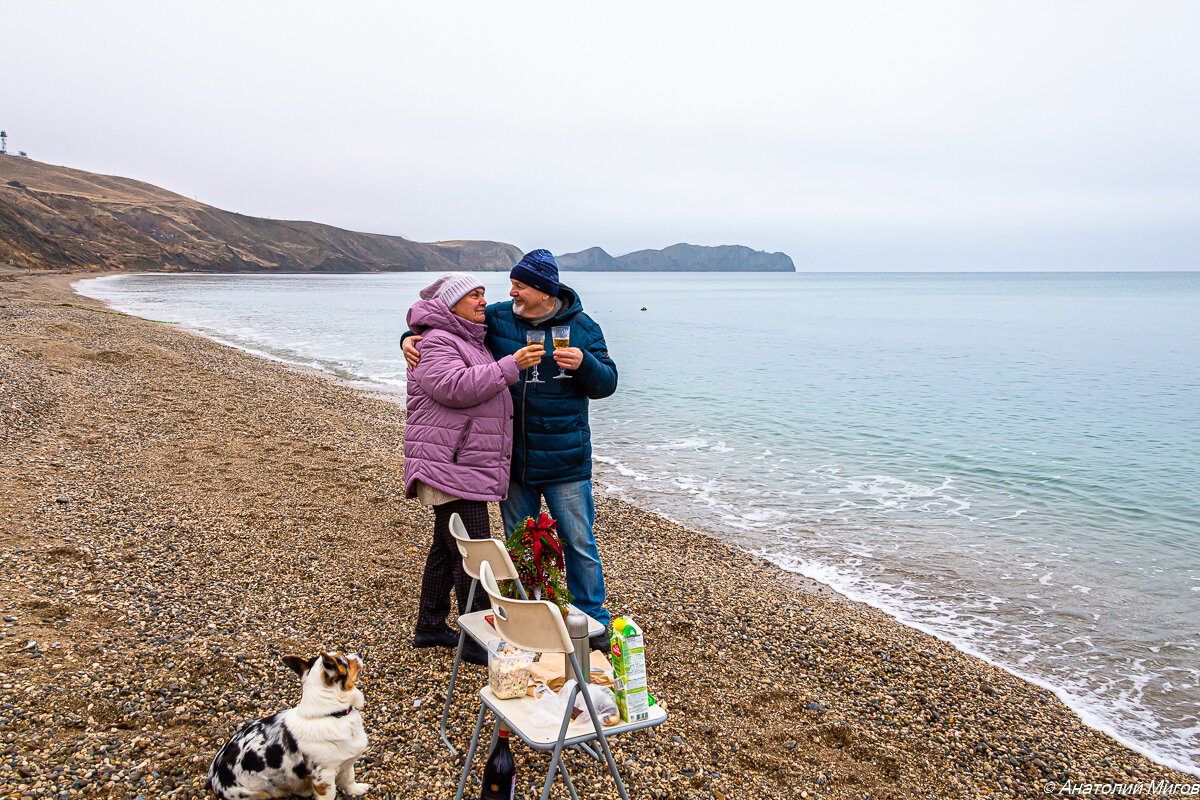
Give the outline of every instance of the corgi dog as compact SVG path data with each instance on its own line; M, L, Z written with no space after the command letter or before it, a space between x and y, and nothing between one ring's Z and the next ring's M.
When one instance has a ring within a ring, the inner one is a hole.
M298 706L251 723L240 729L220 750L211 764L208 776L210 788L221 800L241 800L295 796L334 800L338 788L351 798L365 794L371 786L356 782L354 764L368 746L360 711L365 697L355 685L363 664L359 655L330 652L308 659L294 655L285 656L282 661L301 677L302 695Z

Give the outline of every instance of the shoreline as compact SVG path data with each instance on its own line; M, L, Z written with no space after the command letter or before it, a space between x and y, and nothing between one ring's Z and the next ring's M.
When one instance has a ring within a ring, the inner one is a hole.
M458 771L435 739L450 656L410 648L412 602L427 539L428 514L398 493L400 408L337 384L164 325L59 306L73 281L99 274L15 275L0 303L0 381L14 390L0 447L1 556L16 579L0 591L7 637L0 639L0 678L18 711L0 711L1 746L39 734L43 763L13 768L0 757L0 790L53 781L49 765L82 742L105 741L105 758L183 765L139 776L152 794L170 777L180 796L198 796L197 780L229 727L288 706L296 690L273 654L289 647L366 649L368 757L363 779L381 785L369 798L420 784L437 797ZM633 796L727 797L992 796L1041 795L1047 782L1159 781L1191 784L1191 777L1158 765L1089 727L1051 693L855 601L799 589L798 575L614 499L597 497L597 529L614 613L630 613L648 629L650 685L673 714L659 734L615 741ZM572 774L587 793L608 797L611 785L580 765ZM469 730L474 708L463 694L454 703L454 731ZM24 636L38 643L39 659L9 646ZM523 748L517 758L531 780L539 760ZM204 665L198 670L175 660L177 652ZM130 643L145 647L129 664ZM333 601L357 597L353 608ZM126 627L132 642L113 635Z
M1002 654L988 652L975 646L969 638L942 631L907 612L902 605L891 605L867 593L848 592L780 564L768 554L733 539L722 537L719 531L700 527L691 529L753 558L763 558L780 572L797 580L804 589L816 593L826 593L875 608L902 625L932 636L971 656L1007 671L1019 678L1051 692L1090 726L1160 764L1189 773L1200 774L1179 760L1148 745L1122 735L1118 725L1105 718L1095 706L1073 692L1069 684L1056 684L1053 679L1024 669L1013 659L1006 663ZM376 399L403 404L403 390L394 386L350 377L331 369L314 366L208 333L192 330L196 335L307 374L318 375ZM670 512L640 505L622 489L609 487L609 494L633 505L646 513L655 515L686 528L688 523ZM618 483L605 473L608 469L606 463L596 463L597 485ZM112 272L94 277L112 277L126 274L157 275L151 272L126 273ZM104 299L92 298L97 303L106 304Z
M403 408L405 395L403 389L360 378L348 378L308 365L291 361L266 352L200 332L181 327L186 332L216 343L280 365L303 374L325 379L372 399L395 404ZM815 579L774 565L782 573L791 577L803 590L813 593L850 599L831 586ZM72 281L68 288L78 297L102 304L110 310L115 311L107 301L85 295L76 290ZM152 275L157 273L142 272L137 273L109 272L79 279L83 280L135 274ZM660 513L641 508L625 500L621 500L645 513L659 516L673 524L683 526L679 523L664 516ZM751 557L759 557L734 545L726 543L730 547ZM721 543L718 538L702 531L695 532Z
M960 652L1003 670L1022 680L1051 692L1090 727L1115 739L1124 746L1163 766L1192 774L1186 766L1174 763L1174 759L1155 752L1135 742L1126 741L1103 719L1086 707L1074 705L1068 691L1039 676L1027 673L1012 665L1004 664L972 648L969 644L943 634L918 620L905 617L901 610L888 608L867 597L854 597L816 579L779 565L766 556L719 537L713 532L697 529L693 531L751 558L764 561L788 579L795 581L801 590L864 605L881 612L902 626L933 637L950 645ZM403 406L403 391L397 388L363 379L350 379L330 371L286 359L267 352L197 331L188 331L208 340L281 365L287 368L325 379L370 397ZM617 499L632 506L642 513L658 517L683 528L687 525L659 512L641 507L618 494ZM93 277L107 277L135 274L156 275L151 272L133 273L109 272ZM88 297L109 309L107 301Z

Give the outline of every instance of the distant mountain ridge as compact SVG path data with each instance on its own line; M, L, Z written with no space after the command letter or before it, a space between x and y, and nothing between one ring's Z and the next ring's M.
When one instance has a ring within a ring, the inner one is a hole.
M141 181L98 174L0 154L0 263L25 268L64 268L231 272L509 271L523 253L511 243L464 240L420 243L397 236L357 232L319 223L259 218L219 209ZM783 253L768 253L737 245L708 247L680 243L661 250L642 250L615 258L599 247L556 257L563 270L616 271L796 271L791 259Z
M319 223L258 218L219 209L140 181L92 173L11 156L0 156L0 262L27 268L71 268L237 272L508 271L523 253L512 244L488 241L450 241L423 244L397 236L354 232Z
M728 245L711 247L681 243L659 250L640 250L616 258L597 246L582 251L556 256L561 269L585 271L739 271L796 272L791 257L781 252L769 253L738 245Z

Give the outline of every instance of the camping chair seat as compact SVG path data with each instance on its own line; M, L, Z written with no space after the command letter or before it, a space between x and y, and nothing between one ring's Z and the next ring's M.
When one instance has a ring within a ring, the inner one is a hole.
M572 722L571 715L576 695L580 693L583 674L559 608L548 601L514 600L501 596L489 563L485 561L480 566L480 581L491 602L497 631L510 644L533 652L565 654L570 660L576 683L568 697L561 722L556 725L535 725L530 715L535 701L527 696L510 699L498 699L487 685L480 692L480 709L460 779L456 800L462 800L486 715L489 711L531 748L553 752L541 794L541 800L547 800L554 775L560 771L573 799L579 799L562 758L563 748L595 741L599 743L603 758L622 798L629 799L608 743L609 737L659 725L668 717L661 705L650 706L650 717L642 721L624 722L606 728L599 721L590 694L586 690L582 692L589 713ZM493 743L498 735L493 732Z
M480 564L490 562L495 580L513 580L521 598L527 600L527 596L503 542L493 538L475 539L470 538L459 515L455 513L450 516L449 527L463 560L463 568L472 580L465 607L471 609L480 578ZM440 724L440 737L455 757L459 752L450 742L448 736L448 718L466 638L468 634L482 647L486 648L489 641L500 636L486 618L491 613L488 609L463 615L458 618L460 633ZM605 626L587 614L589 637L605 631ZM572 604L569 609L579 611Z

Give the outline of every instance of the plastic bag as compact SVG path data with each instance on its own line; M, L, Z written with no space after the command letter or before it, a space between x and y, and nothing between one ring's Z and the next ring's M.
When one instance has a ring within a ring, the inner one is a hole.
M530 722L537 726L553 727L561 724L564 710L564 700L547 685L543 683L534 688L534 699L530 712Z
M530 675L530 668L535 654L521 649L509 644L503 639L493 639L488 644L488 675L490 688L498 699L509 699L524 696Z
M593 705L601 720L601 725L613 725L620 721L619 712L616 703L615 697L610 689L592 684L586 686L590 693ZM566 681L559 691L560 709L566 702L576 684L575 679ZM580 693L575 696L574 708L580 713L576 716L588 721L586 702L584 696Z

